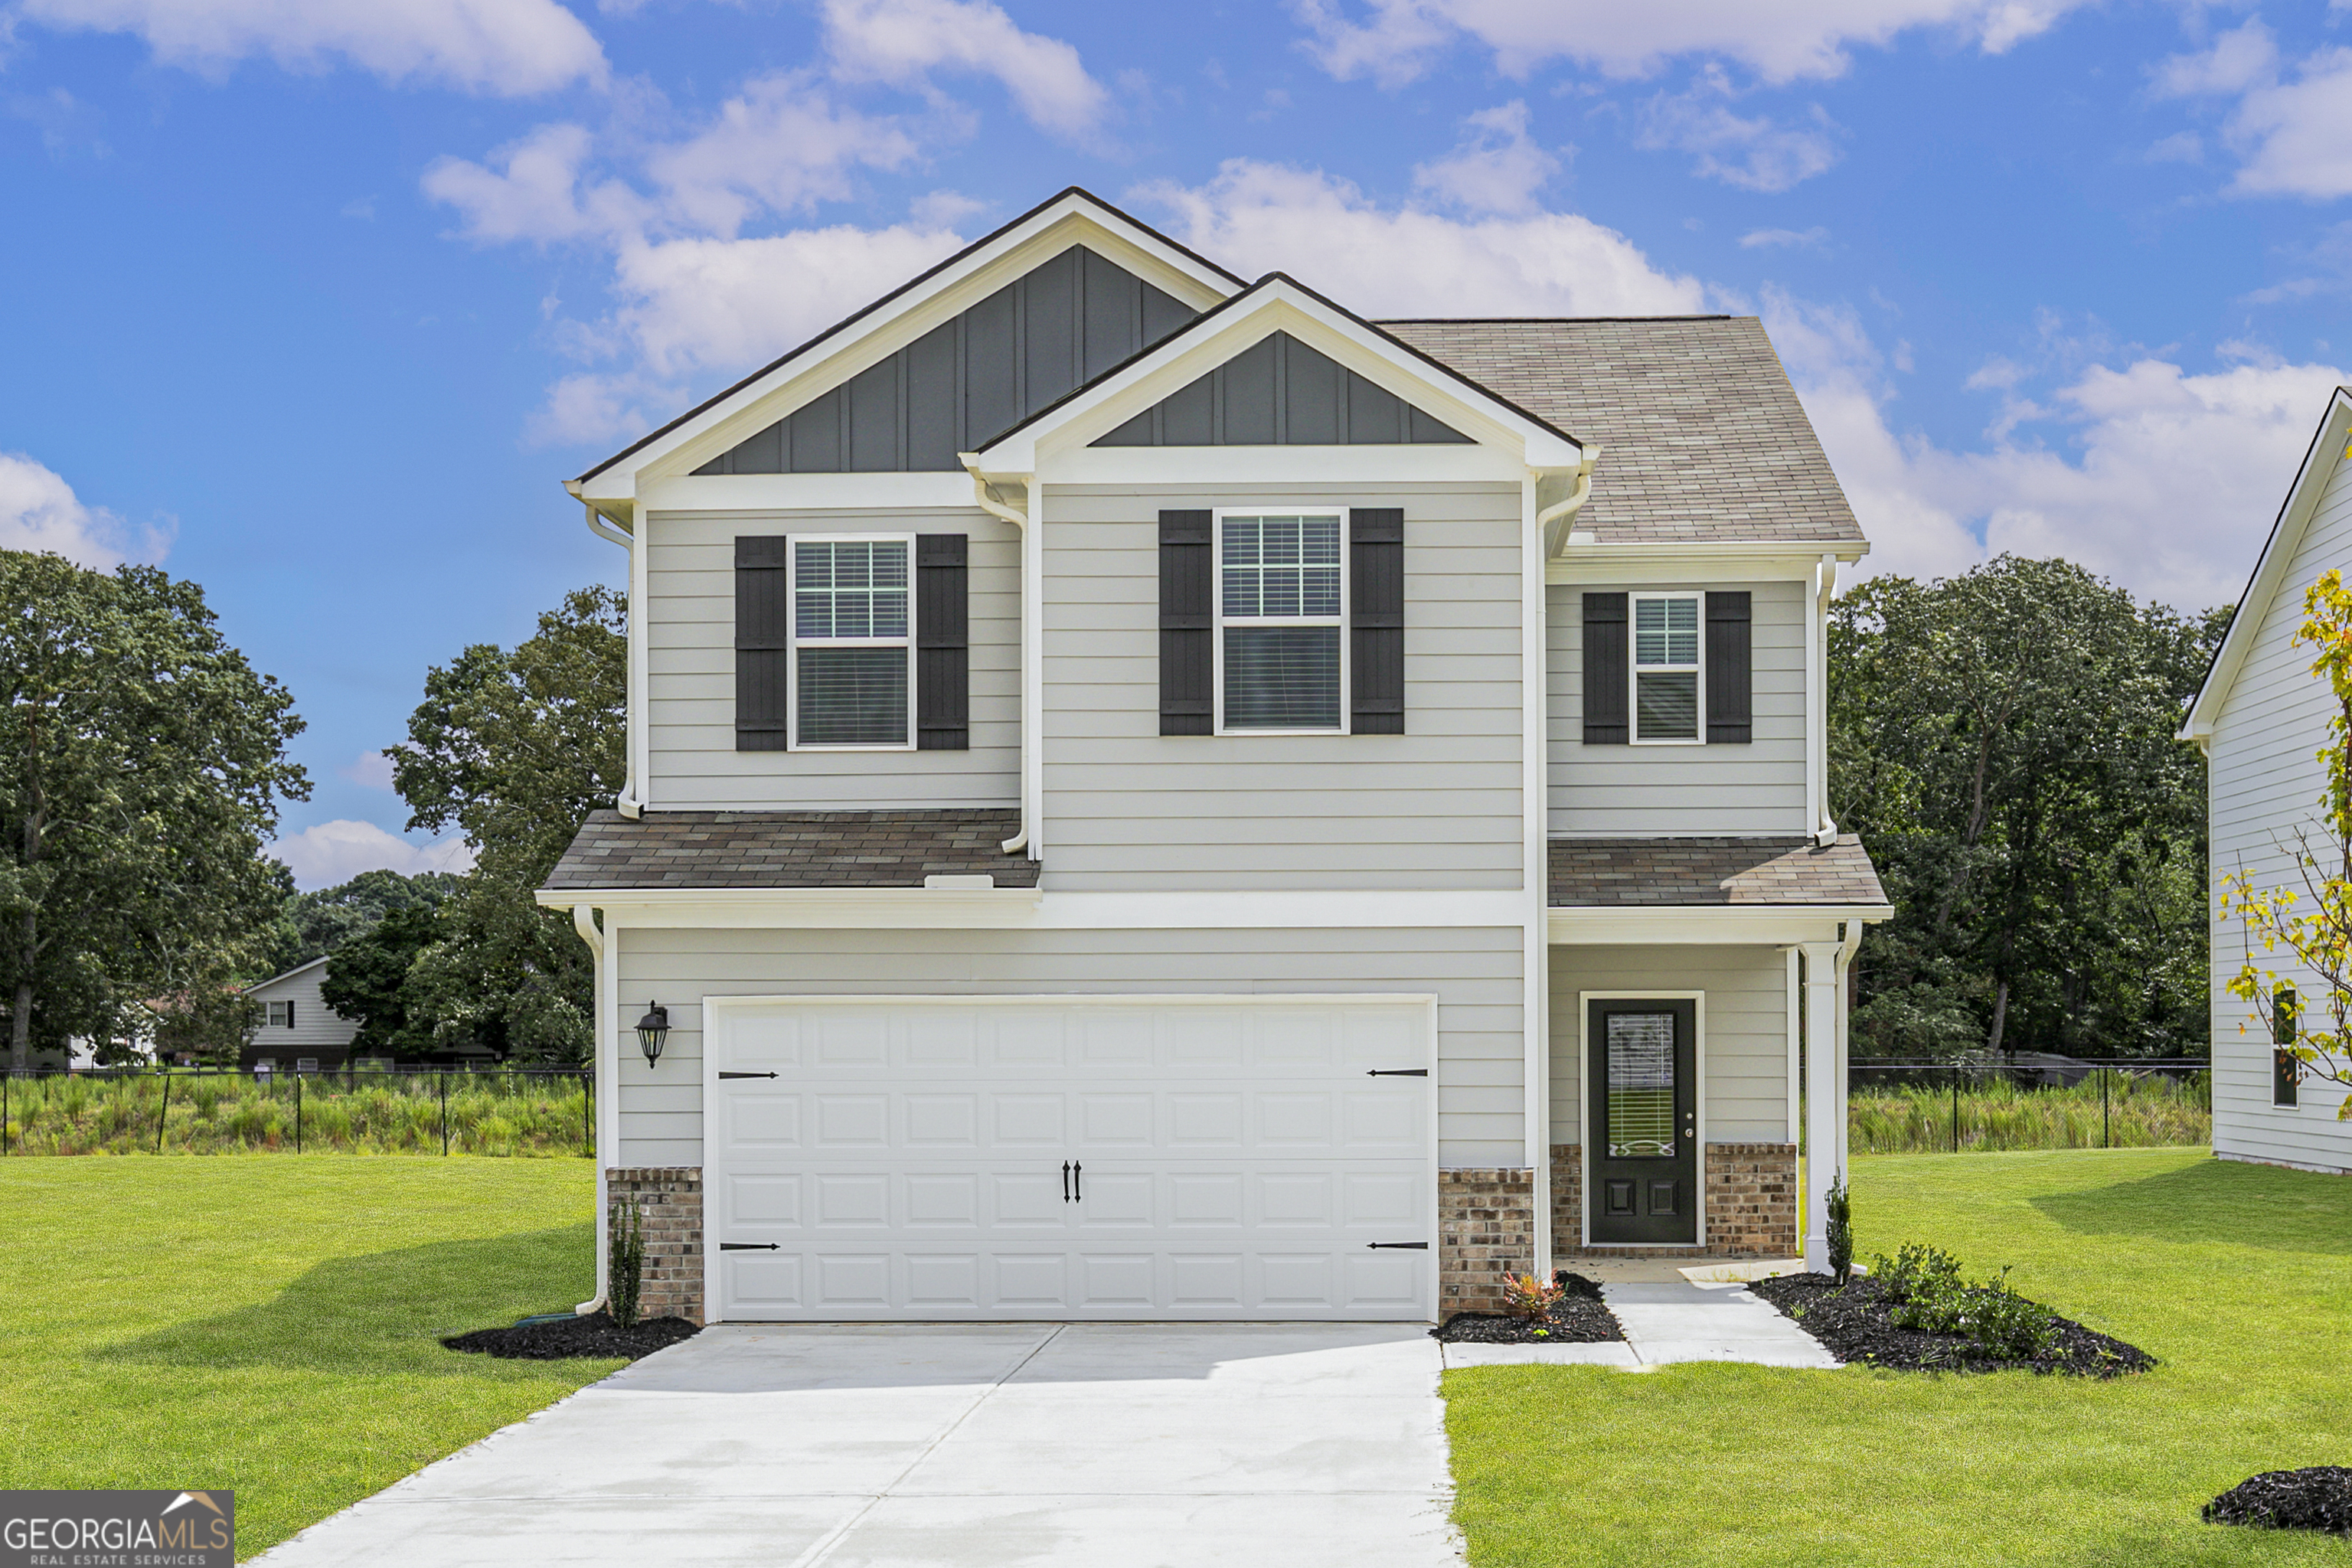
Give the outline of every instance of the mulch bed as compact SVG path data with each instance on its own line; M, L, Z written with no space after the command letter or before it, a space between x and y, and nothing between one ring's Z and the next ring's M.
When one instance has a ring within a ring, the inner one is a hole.
M1590 1343L1617 1342L1624 1337L1617 1320L1602 1300L1599 1282L1575 1273L1558 1271L1553 1279L1568 1291L1541 1323L1497 1312L1456 1312L1430 1333L1442 1342L1499 1344L1533 1343Z
M699 1331L698 1326L677 1316L642 1320L626 1329L614 1323L608 1311L601 1311L558 1321L478 1331L445 1338L441 1342L450 1350L510 1359L549 1360L575 1357L637 1359L681 1342Z
M2336 1465L2260 1473L2212 1500L2200 1512L2207 1522L2315 1531L2352 1537L2352 1469Z
M1983 1372L2023 1368L2035 1372L2108 1378L2149 1369L2156 1359L2138 1348L2061 1317L2056 1319L2059 1338L2054 1350L2029 1361L1987 1354L1965 1337L1895 1327L1883 1284L1857 1274L1840 1290L1825 1274L1800 1273L1750 1282L1747 1289L1790 1317L1843 1361L1898 1369Z

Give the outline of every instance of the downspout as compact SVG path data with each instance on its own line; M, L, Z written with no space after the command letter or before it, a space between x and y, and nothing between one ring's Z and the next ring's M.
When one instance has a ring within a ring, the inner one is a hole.
M1593 468L1602 449L1598 444L1582 447L1583 458L1577 468L1574 485L1569 496L1537 513L1536 525L1542 533L1544 559L1548 562L1563 556L1575 516L1590 498Z
M1826 617L1828 602L1834 591L1838 563L1833 554L1824 554L1815 567L1811 605L1808 629L1809 678L1807 773L1809 813L1813 820L1809 833L1816 847L1827 848L1835 843L1839 829L1831 816L1827 795L1827 635Z
M639 686L640 634L638 607L642 601L637 584L638 560L635 536L614 526L593 504L583 497L588 528L599 537L619 545L627 552L629 580L625 692L625 783L614 804L623 816L636 820L642 814L644 803L637 790L640 773L636 737L637 721L641 713Z
M574 1307L575 1315L585 1316L605 1306L609 1252L606 1125L608 1092L595 1093L594 1142L596 1167L595 1179L597 1202L595 1295ZM603 1068L607 1034L604 1002L605 945L591 905L574 905L572 911L576 933L590 947L593 960L593 1040L592 1046L592 1073L597 1088L614 1088L618 1073L607 1077Z
M1041 568L1028 515L999 499L992 485L979 469L977 454L958 454L973 480L976 503L986 512L1013 526L1019 533L1022 552L1019 757L1020 830L1001 844L1001 852L1011 856L1029 849L1031 859L1037 858L1031 845L1036 807L1033 772L1041 759L1034 739L1039 720L1041 677L1038 668L1038 626Z

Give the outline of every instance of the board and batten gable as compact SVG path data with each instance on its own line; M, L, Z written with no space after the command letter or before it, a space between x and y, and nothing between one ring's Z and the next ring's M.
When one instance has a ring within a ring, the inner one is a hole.
M2241 606L2240 616L2259 616L2254 638L2213 720L2208 754L2210 864L2214 878L2243 869L2262 887L2303 888L2291 859L2298 828L2325 843L2320 798L2326 779L2316 757L2335 707L2328 682L2310 672L2314 649L2292 646L2308 589L2326 570L2352 567L2352 462L2337 460L2270 602ZM2352 1124L2335 1119L2347 1092L2338 1086L2307 1079L2293 1109L2272 1105L2272 1042L2248 1005L2227 994L2226 984L2246 955L2246 927L2216 918L2210 936L2214 1147L2216 1153L2339 1170L2352 1169ZM2299 977L2280 958L2255 951L2256 963L2294 984ZM2324 993L2315 976L2299 976L2307 1007Z
M1436 995L1439 1163L1445 1167L1524 1165L1523 933L1516 928L1007 931L974 930L637 928L623 925L614 933L614 964L620 996L660 996L674 1026L658 1066L649 1068L634 1049L619 1053L619 1165L635 1168L702 1165L703 999L707 996L1183 994L1386 993Z
M1014 528L978 509L941 508L813 510L682 510L652 512L646 517L648 799L656 809L827 810L1001 807L1017 804L1019 788L1020 539ZM968 537L970 748L937 751L738 751L736 728L735 541L740 537L842 534L962 534Z
M1053 888L1093 889L1517 889L1524 884L1521 488L1487 480L1360 486L1057 484L1043 487L1044 860ZM1159 520L1161 510L1402 508L1404 518L1404 733L1168 735L1160 734Z
M1611 594L1738 590L1751 594L1752 740L1748 742L1682 745L1585 744L1583 741L1583 586L1552 584L1547 596L1548 831L1556 837L1775 836L1806 833L1805 584L1790 581L1643 584L1614 582L1595 587Z

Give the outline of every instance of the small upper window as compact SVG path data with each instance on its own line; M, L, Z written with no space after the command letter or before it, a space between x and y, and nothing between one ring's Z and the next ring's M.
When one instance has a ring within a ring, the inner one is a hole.
M1222 516L1218 539L1221 726L1225 731L1337 731L1342 728L1344 665L1340 516L1333 514Z
M908 747L912 734L909 570L910 540L903 538L794 539L791 563L793 612L793 747Z
M292 1027L294 1024L294 1003L290 1000L271 1002L268 1004L268 1024L272 1026Z
M1635 742L1700 742L1700 601L1696 595L1634 597L1633 605L1633 704Z

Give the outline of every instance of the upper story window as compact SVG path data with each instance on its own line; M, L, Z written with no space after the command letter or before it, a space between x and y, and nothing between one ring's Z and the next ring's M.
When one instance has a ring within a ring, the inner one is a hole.
M910 558L912 536L793 537L790 562L793 616L791 711L793 748L908 748L913 745L913 682L911 677Z
M1220 731L1339 731L1346 710L1345 575L1342 569L1342 519L1335 512L1296 514L1219 514L1217 530L1218 621L1216 648Z
M1635 743L1701 742L1700 597L1695 595L1634 595L1633 605L1633 628L1632 671Z
M268 1026L293 1027L295 1021L294 1004L292 1000L268 1002Z

